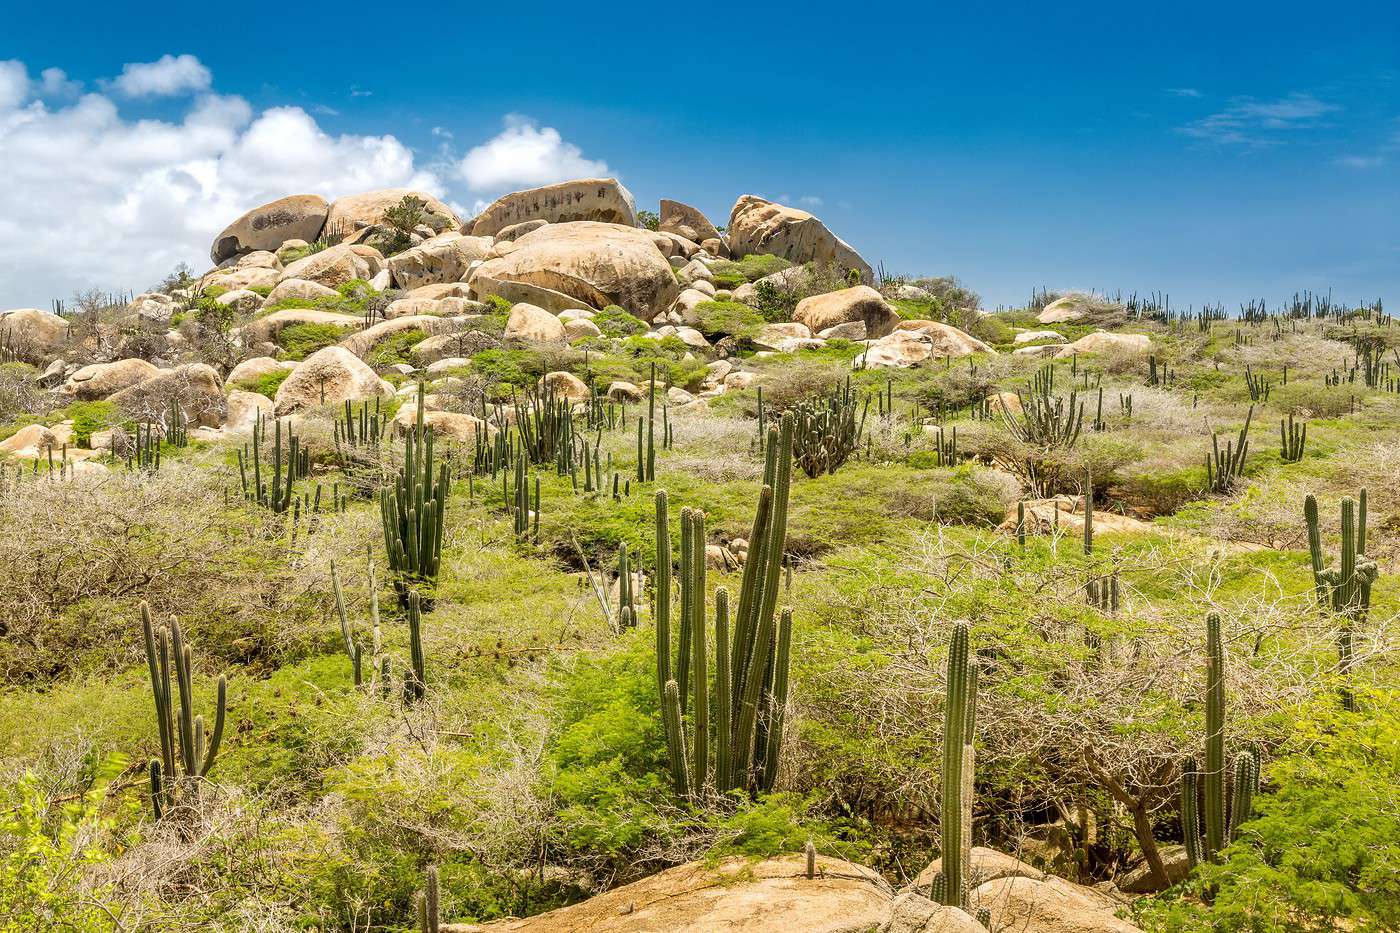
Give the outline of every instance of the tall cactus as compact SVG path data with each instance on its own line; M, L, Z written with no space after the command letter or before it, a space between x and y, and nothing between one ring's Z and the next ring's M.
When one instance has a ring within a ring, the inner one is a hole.
M1239 752L1235 757L1230 805L1227 809L1227 771L1224 741L1226 700L1224 687L1226 660L1221 634L1221 621L1219 615L1211 612L1206 618L1206 728L1204 770L1198 772L1196 759L1186 761L1180 782L1182 827L1189 864L1193 867L1202 862L1215 862L1223 848L1237 838L1239 826L1248 821L1259 782L1259 763L1257 753L1252 749Z
M1337 564L1329 567L1323 555L1318 504L1314 495L1305 498L1304 511L1315 590L1320 604L1338 616L1341 626L1338 638L1339 670L1345 680L1354 666L1354 627L1366 619L1370 606L1371 588L1378 574L1377 563L1366 555L1367 533L1367 490L1361 489L1357 500L1345 496L1341 503L1341 549ZM1344 707L1349 710L1355 709L1355 698L1349 687L1344 683L1341 694Z
M976 665L969 660L969 627L960 621L953 626L948 653L940 820L943 878L940 901L947 906L966 907L970 879L971 804L973 781L973 739L975 731Z
M423 891L419 892L417 899L417 909L419 929L420 933L439 933L440 928L439 905L439 874L436 866L429 866L426 873L425 887Z
M1092 471L1086 470L1084 492L1083 545L1085 555L1091 555L1093 551L1093 505L1094 493Z
M217 756L224 727L226 708L226 678L219 676L213 730L207 732L203 717L193 713L192 648L184 642L178 620L172 618L169 626L155 629L149 605L143 602L141 608L145 645L161 744L161 759L151 759L148 767L151 801L156 818L160 819L178 799L183 789L192 789L191 781L206 776ZM171 691L171 655L174 659L175 681L178 692L178 709Z
M678 794L699 798L711 788L721 794L737 789L753 794L772 790L778 772L791 650L791 613L777 613L792 467L793 417L786 414L765 443L765 483L761 490L737 605L732 615L728 593L721 588L715 595L713 674L707 629L704 514L688 508L682 511L678 618L672 613L672 557L666 492L656 493L656 531L655 610L658 695L666 731L673 783ZM672 646L672 621L679 621L678 639Z
M420 598L417 590L410 590L408 597L407 619L410 635L410 670L404 677L404 697L406 702L412 702L420 699L426 694L425 664L421 630L421 613Z
M404 463L397 476L390 485L381 490L381 518L388 561L401 606L407 610L409 589L415 584L431 584L436 580L441 558L449 482L448 466L444 463L434 470L433 432L424 425L425 387L420 382L416 425L411 437L406 440Z
M1286 463L1292 463L1302 461L1306 446L1307 426L1306 422L1296 423L1293 414L1289 414L1285 420L1281 420L1280 425L1281 446L1280 451L1281 460Z

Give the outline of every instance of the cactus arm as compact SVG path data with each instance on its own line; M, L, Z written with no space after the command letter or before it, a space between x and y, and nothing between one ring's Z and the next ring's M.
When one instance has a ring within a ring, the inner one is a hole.
M708 744L709 714L708 702L709 698L705 624L705 589L706 585L704 513L695 509L691 516L692 572L690 633L692 637L691 654L694 692L693 709L693 750L694 756L693 781L697 795L703 792L709 769L709 748Z
M1219 616L1212 612L1207 618L1206 740L1205 749L1205 771L1203 780L1205 800L1205 849L1203 854L1208 861L1214 860L1226 842L1224 729L1225 713L1224 675L1225 661L1221 639L1221 625Z
M716 730L716 788L722 795L731 788L730 762L732 753L731 716L731 682L729 639L729 601L727 588L719 587L715 594L715 665L716 669L714 694L716 702L715 708Z

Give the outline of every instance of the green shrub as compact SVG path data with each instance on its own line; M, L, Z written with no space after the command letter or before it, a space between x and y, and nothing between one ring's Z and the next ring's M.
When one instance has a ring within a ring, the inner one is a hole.
M70 404L64 411L64 417L74 421L74 443L77 447L86 448L90 446L92 433L112 427L121 420L116 415L114 407L109 401L81 401Z
M606 337L621 338L645 333L648 329L647 324L617 305L608 305L596 314L592 319Z
M329 323L295 323L282 328L277 334L277 343L284 349L280 357L287 360L299 361L325 347L337 344L351 332L351 328Z
M1218 864L1203 864L1183 886L1134 906L1138 921L1147 930L1177 933L1250 933L1268 930L1313 931L1349 930L1376 931L1400 929L1400 783L1395 780L1396 762L1400 760L1400 693L1392 689L1359 698L1362 713L1347 713L1322 700L1301 713L1281 756L1267 766L1265 792L1254 799L1255 818L1242 825L1239 837Z
M506 299L498 295L489 295L482 299L487 304L491 306L491 310L488 313L505 317L509 316L512 307L512 303Z
M281 384L291 373L292 369L278 369L261 375L255 378L241 381L236 384L238 388L266 396L270 399L275 398L276 393Z
M753 338L765 323L765 319L754 309L743 303L732 301L707 301L699 304L696 309L699 320L696 328L708 337L728 335L749 339Z
M366 363L377 369L385 368L392 365L411 361L411 349L430 335L417 327L408 330L397 332L380 342L365 358Z
M521 349L489 349L476 354L471 361L471 367L487 379L489 383L523 388L533 386L547 371L545 357L537 351Z
M751 282L768 275L790 268L793 264L787 260L777 256L762 254L750 254L737 261L728 260L715 263L711 268L717 287L732 287L745 282ZM721 279L727 284L721 286Z

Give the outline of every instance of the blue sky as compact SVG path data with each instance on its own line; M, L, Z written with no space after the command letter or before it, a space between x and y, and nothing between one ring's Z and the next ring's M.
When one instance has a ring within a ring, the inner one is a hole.
M0 307L43 302L81 286L144 288L154 267L186 253L196 266L210 236L255 198L320 186L330 193L363 181L425 180L466 208L547 172L606 165L647 208L666 196L694 203L722 225L737 194L751 192L808 206L871 261L896 272L958 275L991 306L1023 302L1033 286L1167 291L1177 305L1285 298L1297 289L1332 290L1343 301L1400 297L1400 14L1393 4L1183 4L1124 10L1124 4L998 4L993 7L860 5L714 9L658 4L506 6L259 4L238 7L156 3L136 17L114 5L27 6L7 12L0 59L23 63L30 90L13 108L44 108L9 151L0 109L0 171L20 170L25 189L0 196ZM63 138L65 109L78 107L85 94L111 102L71 161L42 159L44 132ZM35 204L55 199L82 227L33 247L15 215L40 217ZM514 179L502 136L542 151L539 165ZM143 84L138 66L172 56L176 85ZM91 193L72 193L62 173L105 176ZM279 148L278 134L315 129L317 139ZM64 242L76 244L71 263L51 261ZM477 148L474 174L462 161Z

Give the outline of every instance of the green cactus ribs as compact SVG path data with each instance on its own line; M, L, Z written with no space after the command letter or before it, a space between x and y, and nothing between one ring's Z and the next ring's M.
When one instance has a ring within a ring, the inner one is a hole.
M782 576L792 464L794 417L790 412L773 428L765 444L765 481L761 490L737 604L732 616L728 590L717 588L714 599L713 651L711 655L706 594L706 531L703 511L682 508L678 581L680 602L673 605L672 560L668 497L664 490L656 492L656 566L654 576L657 686L673 787L678 796L697 802L736 791L752 795L772 791L779 770L788 690L792 620L791 609L776 610ZM672 622L677 629L673 645Z
M1355 628L1366 621L1370 608L1372 587L1378 575L1378 565L1366 554L1367 536L1367 491L1363 488L1356 499L1343 497L1340 507L1340 551L1336 564L1329 564L1324 556L1318 503L1314 496L1308 494L1304 503L1304 514L1316 597L1323 610L1332 614L1339 623L1338 639L1339 671L1342 681L1340 692L1343 705L1348 710L1355 709L1355 698L1348 682L1355 665L1354 646Z
M416 424L405 441L404 462L393 481L380 491L381 521L388 563L401 608L407 611L410 589L432 585L436 580L441 560L449 485L449 472L447 464L435 465L432 429L424 425L424 385L420 382Z
M205 777L215 762L223 734L227 706L225 677L219 677L212 730L207 728L203 716L194 714L193 651L185 641L178 621L172 617L169 626L155 627L149 605L143 602L141 606L144 639L159 734L161 757L148 763L149 795L155 817L158 821L178 806L197 803L200 779ZM172 657L176 693L171 692Z

